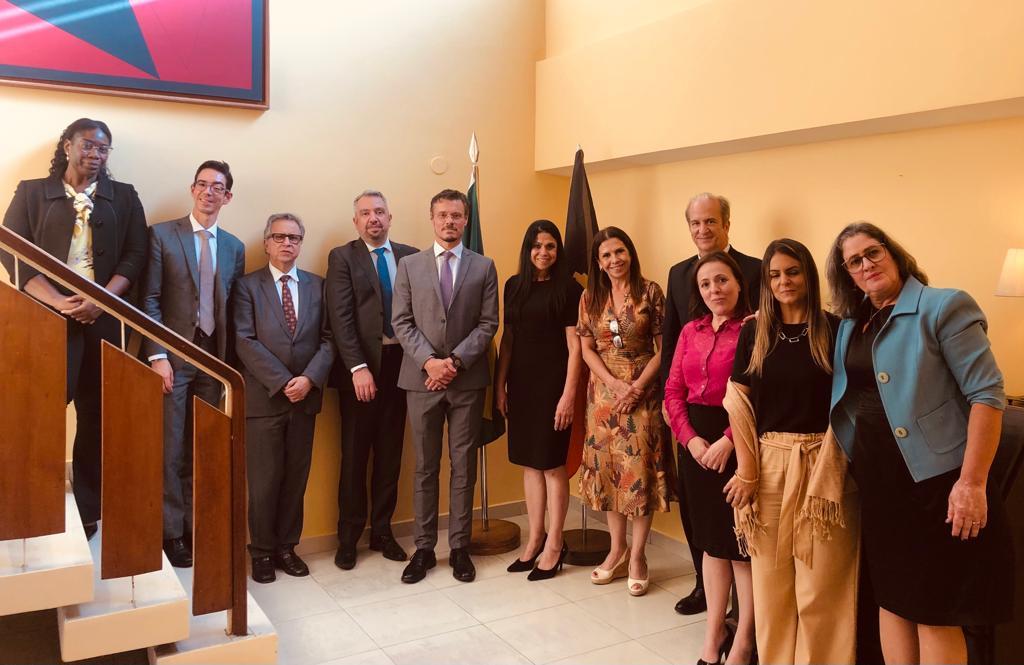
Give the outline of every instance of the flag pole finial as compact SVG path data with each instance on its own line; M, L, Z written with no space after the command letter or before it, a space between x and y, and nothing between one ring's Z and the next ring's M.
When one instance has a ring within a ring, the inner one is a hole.
M472 134L470 143L469 148L469 156L471 161L473 165L477 164L479 156L479 151L475 130Z
M576 145L576 151L578 152L582 150L582 148L580 144L578 142Z

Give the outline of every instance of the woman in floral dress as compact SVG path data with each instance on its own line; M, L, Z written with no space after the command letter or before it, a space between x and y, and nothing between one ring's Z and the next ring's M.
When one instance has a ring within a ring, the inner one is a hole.
M664 298L660 285L644 279L633 243L624 231L610 226L596 234L592 247L587 290L581 300L577 330L581 338L583 357L591 371L587 395L587 431L582 462L580 486L582 496L592 509L606 511L612 546L605 561L592 572L591 582L603 585L627 575L630 595L644 595L649 583L645 547L654 512L668 512L673 484L671 462L663 447L664 430L658 385ZM632 549L626 543L626 522L633 517Z

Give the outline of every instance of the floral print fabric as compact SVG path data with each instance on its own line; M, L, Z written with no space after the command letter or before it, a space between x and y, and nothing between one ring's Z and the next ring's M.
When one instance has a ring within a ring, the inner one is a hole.
M666 453L665 433L657 378L632 413L613 414L615 393L591 372L587 390L587 427L580 478L580 491L585 501L595 510L616 512L628 516L639 516L668 511L674 485L671 457ZM587 312L587 295L581 298L577 331L579 336L595 338L597 352L612 375L630 383L638 378L655 354L653 337L661 335L665 304L663 292L658 284L646 280L639 302L628 293L619 312L615 311L610 298L599 321L592 320ZM622 341L621 349L614 345L613 325L617 327Z

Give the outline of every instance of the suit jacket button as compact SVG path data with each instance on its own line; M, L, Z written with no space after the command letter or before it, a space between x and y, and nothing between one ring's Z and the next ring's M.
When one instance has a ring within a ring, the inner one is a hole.
M887 384L890 379L890 375L886 372L882 371L877 374L878 381L883 384Z
M908 435L908 431L902 427L898 427L894 429L894 433L897 438L906 438Z
M441 318L440 322L441 321L443 323L445 323L446 319L445 321L445 318Z

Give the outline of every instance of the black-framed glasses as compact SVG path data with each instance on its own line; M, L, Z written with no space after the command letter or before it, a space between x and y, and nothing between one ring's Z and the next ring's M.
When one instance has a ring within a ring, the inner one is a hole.
M85 153L97 152L101 157L107 157L113 149L113 147L109 145L95 142L82 138L79 143L80 149Z
M887 250L884 244L877 244L868 247L860 254L855 255L843 262L843 265L849 273L856 273L861 272L864 268L864 259L869 260L873 265L877 265L887 257Z
M609 328L613 336L612 339L613 346L618 349L622 349L624 345L620 332L620 327L617 318L613 318L609 320Z
M276 233L272 233L266 236L277 244L283 244L286 240L292 244L297 245L302 243L303 239L303 235L294 234Z
M198 180L193 183L193 187L201 191L208 190L217 195L222 195L228 190L224 184L216 182L212 183L208 183L202 180Z

